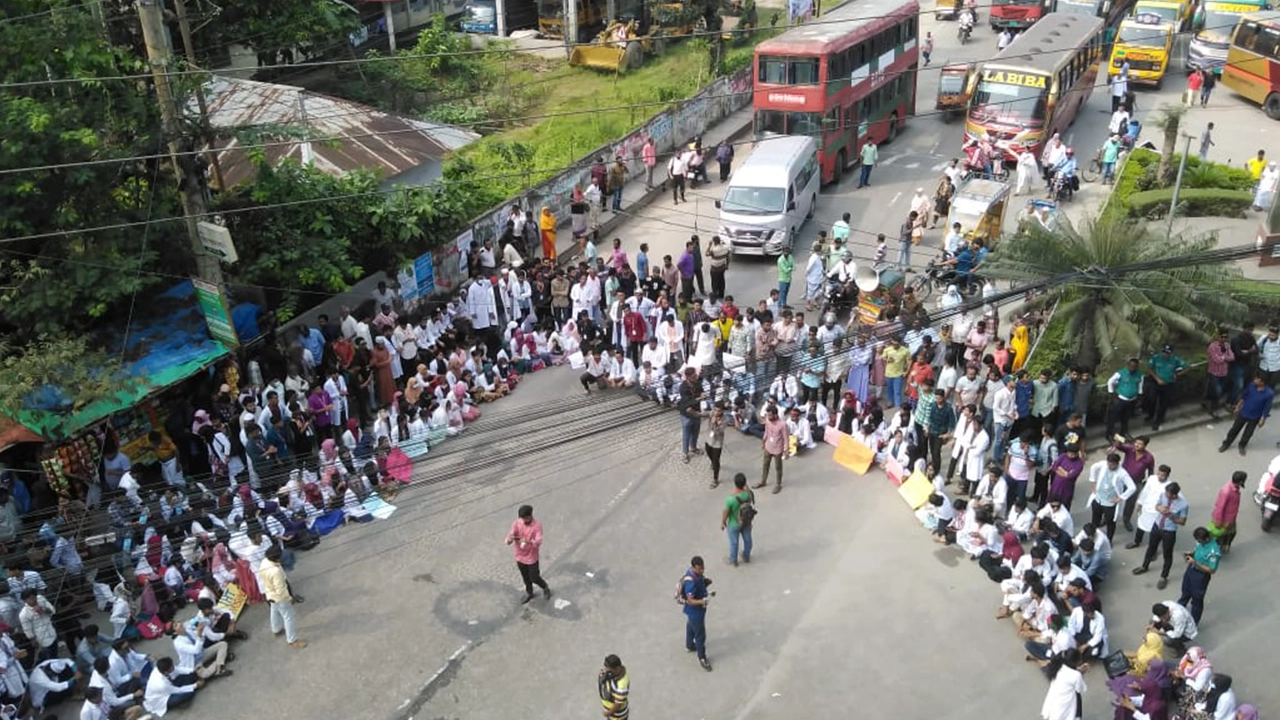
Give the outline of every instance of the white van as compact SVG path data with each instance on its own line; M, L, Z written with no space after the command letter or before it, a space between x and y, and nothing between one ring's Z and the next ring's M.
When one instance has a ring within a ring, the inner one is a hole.
M817 142L811 137L782 135L762 139L746 161L734 170L722 200L715 202L720 214L718 235L730 245L735 254L750 255L780 255L784 247L793 247L800 227L814 215L821 177L817 154Z

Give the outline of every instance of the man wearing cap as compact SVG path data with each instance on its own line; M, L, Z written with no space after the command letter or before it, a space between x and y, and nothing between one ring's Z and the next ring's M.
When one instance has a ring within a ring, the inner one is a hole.
M1186 363L1173 353L1172 345L1165 344L1160 352L1152 357L1148 364L1147 374L1155 383L1151 405L1147 416L1153 430L1158 430L1163 422L1167 411L1173 399L1174 388L1176 381L1187 369Z
M1111 438L1115 436L1117 423L1121 434L1127 436L1129 432L1129 421L1133 414L1137 400L1142 396L1144 377L1139 368L1139 360L1135 357L1130 357L1123 368L1116 371L1109 379L1107 385L1110 401L1106 415L1106 437ZM1086 408L1081 408L1082 413Z
M1240 434L1238 450L1241 456L1245 456L1247 446L1255 430L1264 426L1270 414L1275 394L1273 389L1266 382L1259 373L1245 389L1233 410L1235 417L1232 425L1218 450L1220 453L1226 451Z

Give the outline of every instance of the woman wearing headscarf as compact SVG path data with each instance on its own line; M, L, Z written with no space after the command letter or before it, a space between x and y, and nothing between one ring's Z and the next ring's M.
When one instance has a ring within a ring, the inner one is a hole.
M555 216L547 206L541 207L541 213L539 221L539 226L541 233L541 238L543 257L554 262L557 256L556 249L556 230L557 224Z
M1255 706L1251 704L1243 704L1238 707L1235 720L1258 720L1258 713Z
M956 285L950 283L939 301L940 310L947 311L959 306L962 303L963 299Z
M1041 708L1041 720L1075 720L1080 717L1080 708L1083 694L1087 689L1082 673L1077 669L1080 663L1080 653L1074 648L1070 648L1061 654L1061 663L1050 684Z
M1189 695L1202 693L1206 691L1213 675L1211 662L1200 646L1189 648L1180 661L1174 674L1174 682L1180 693L1184 691Z
M371 359L371 363L375 371L375 382L379 405L385 406L393 401L396 390L391 365L392 359L388 341L383 337L376 337Z
M1133 674L1141 677L1146 676L1152 662L1159 659L1163 664L1164 644L1160 634L1154 631L1148 630L1145 634L1143 643L1138 648L1134 654L1130 656Z
M858 333L854 336L852 346L849 351L850 366L845 385L847 391L853 393L854 397L860 405L866 403L870 395L870 377L874 354L872 349L862 334Z
M1027 360L1030 346L1029 335L1029 330L1027 326L1023 324L1019 324L1014 327L1009 345L1013 355L1011 371L1016 372L1023 368Z
M1115 720L1168 720L1167 704L1164 695L1158 683L1155 679L1145 676L1129 685L1136 694L1127 693L1119 695L1116 706Z
M1237 701L1232 686L1232 678L1227 674L1213 673L1206 689L1202 692L1188 693L1183 696L1180 705L1180 715L1187 720L1235 720L1237 713Z

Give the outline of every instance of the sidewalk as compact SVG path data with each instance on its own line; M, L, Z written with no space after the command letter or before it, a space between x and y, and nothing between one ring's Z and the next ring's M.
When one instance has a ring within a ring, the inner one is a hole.
M598 244L608 242L614 230L632 217L632 210L645 206L657 199L670 198L662 182L666 177L666 163L670 156L660 154L654 172L655 189L646 191L643 174L627 182L623 189L622 212L616 213L606 209L600 213L600 227L594 234L593 240ZM715 174L714 149L724 139L736 142L748 137L751 131L754 111L751 105L735 112L702 133L702 148L711 152L709 173ZM571 223L565 222L557 228L557 263L562 266L574 263L581 253L580 244L572 238ZM601 256L607 257L610 251L609 247L599 247ZM606 206L611 208L611 200L606 197Z

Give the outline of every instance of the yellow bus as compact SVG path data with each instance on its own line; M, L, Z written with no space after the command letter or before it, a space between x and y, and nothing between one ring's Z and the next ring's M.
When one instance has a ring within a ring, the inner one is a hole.
M1153 84L1156 88L1160 88L1171 58L1174 35L1173 25L1162 22L1159 16L1145 14L1123 21L1114 40L1108 71L1111 76L1118 76L1125 61L1129 64L1129 82Z
M1260 105L1270 118L1280 121L1280 12L1269 11L1244 15L1237 24L1230 41L1222 83L1237 93Z

